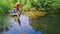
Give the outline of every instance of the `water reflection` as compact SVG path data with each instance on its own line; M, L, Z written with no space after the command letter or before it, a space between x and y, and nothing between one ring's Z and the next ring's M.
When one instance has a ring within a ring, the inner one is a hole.
M29 24L29 18L25 15L21 15L20 20L21 20L21 24L20 27L16 21L15 22L13 18L10 19L10 22L12 23L11 26L12 24L11 28L10 26L8 31L4 31L3 34L41 34L41 32L37 32L33 29L32 28Z

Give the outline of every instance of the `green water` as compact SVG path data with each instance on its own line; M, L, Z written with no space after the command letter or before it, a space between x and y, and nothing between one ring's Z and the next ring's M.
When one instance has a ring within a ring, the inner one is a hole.
M31 25L33 28L34 29L36 30L34 31L41 31L42 33L43 34L60 34L60 18L59 14L55 13L56 14L48 14L42 17L34 18L32 20Z

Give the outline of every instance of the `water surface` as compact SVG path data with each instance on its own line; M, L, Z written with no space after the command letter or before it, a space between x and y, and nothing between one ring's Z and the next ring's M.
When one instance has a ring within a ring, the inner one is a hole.
M29 22L29 18L25 15L21 15L20 17L21 25L19 25L17 21L16 21L12 18L10 18L11 26L10 26L8 31L4 31L3 34L41 34L41 32L37 32L30 26Z

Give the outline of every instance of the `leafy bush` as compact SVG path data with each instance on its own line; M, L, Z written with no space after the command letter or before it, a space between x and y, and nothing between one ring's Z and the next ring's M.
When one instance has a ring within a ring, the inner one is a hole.
M9 0L0 0L1 1L0 4L0 32L4 30L6 30L6 29L9 24L9 22L8 17L6 13L11 9L14 7L14 2L13 4L12 0L8 1Z

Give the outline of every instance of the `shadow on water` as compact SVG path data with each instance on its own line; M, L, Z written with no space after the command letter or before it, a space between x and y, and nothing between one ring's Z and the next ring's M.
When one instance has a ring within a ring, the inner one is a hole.
M60 15L59 17L60 14L55 14L57 13L53 14L48 14L44 16L41 17L41 16L37 18L33 18L32 21L31 25L33 28L34 29L37 31L41 31L42 33L43 34L60 34Z
M21 25L19 25L16 21L15 22L13 18L10 18L10 20L11 26L7 28L9 28L9 30L8 31L4 31L3 34L41 34L41 32L40 31L36 32L30 25L29 23L29 19L26 15L22 15L21 13L20 22L21 20Z

